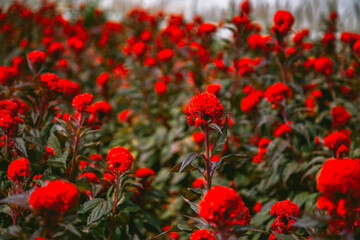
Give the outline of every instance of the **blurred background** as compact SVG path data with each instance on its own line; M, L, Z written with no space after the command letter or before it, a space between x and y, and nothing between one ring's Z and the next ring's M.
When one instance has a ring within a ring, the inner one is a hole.
M323 27L322 23L324 18L327 18L328 14L331 10L336 9L339 16L339 21L338 30L354 32L360 33L360 0L250 0L253 7L252 16L267 30L272 26L274 13L280 9L285 9L291 12L294 16L296 20L294 26L295 31L305 27L312 30L312 37L317 37L317 32L323 31ZM104 10L110 19L119 20L130 9L136 7L140 7L155 11L161 10L166 12L183 14L185 18L189 20L195 15L200 15L207 21L216 23L221 19L226 19L232 17L235 10L243 0L57 0L57 7L63 12L65 16L69 15L69 6L72 5L77 7L85 3L94 5ZM30 3L32 7L37 7L42 2L39 0L23 0L22 2ZM0 0L5 8L11 4L14 0Z

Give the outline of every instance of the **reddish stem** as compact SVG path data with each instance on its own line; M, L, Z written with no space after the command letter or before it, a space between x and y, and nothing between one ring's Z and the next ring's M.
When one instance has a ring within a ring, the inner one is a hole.
M205 136L205 142L206 156L205 154L206 162L206 173L207 189L210 190L211 188L211 161L209 151L209 130L206 126L204 130Z
M114 203L112 211L112 215L110 221L110 228L109 232L108 239L109 240L111 239L112 235L115 225L114 217L115 215L117 203L118 201L119 189L120 175L118 174L116 174L115 183L115 196Z

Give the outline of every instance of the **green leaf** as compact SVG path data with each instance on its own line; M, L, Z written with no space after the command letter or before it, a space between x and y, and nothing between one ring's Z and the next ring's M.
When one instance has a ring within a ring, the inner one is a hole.
M87 223L88 225L98 220L99 220L105 215L111 212L111 211L113 207L113 202L112 200L108 200L108 201L103 200L102 202L98 203L98 204L92 211L87 220Z
M249 155L243 154L231 154L223 157L218 161L210 164L212 165L211 171L211 175L216 171L222 167L225 163L229 163L229 162L238 160L243 159L252 159L253 157Z
M220 133L219 133L217 138L214 144L212 149L211 156L212 157L219 154L223 152L223 148L227 140L227 135L228 123L228 119L227 116L225 122L224 126L222 130L222 134Z
M190 200L187 199L182 196L181 196L185 202L187 202L190 206L193 211L197 214L199 214L198 206L190 201Z
M21 207L28 207L29 205L29 194L25 193L23 194L19 194L10 196L5 198L1 200L0 199L0 204L6 203L7 204L15 204Z
M276 237L277 239L278 240L297 240L297 238L295 238L291 235L286 235L278 233L274 231L272 231Z
M99 203L103 201L104 200L100 198L96 198L91 200L90 200L84 203L80 211L78 212L83 213L85 213L89 211L94 209Z
M214 123L212 123L208 125L209 128L214 130L221 134L223 134L222 130L221 130L220 126Z
M47 146L51 147L54 151L54 155L57 157L61 157L61 153L62 151L60 143L58 139L55 135L55 134L51 132L47 142Z
M179 173L194 160L200 156L202 156L202 154L201 153L193 152L191 153L189 153L185 158L182 163L180 168L178 172Z
M23 138L17 137L19 138L12 138L12 140L16 148L17 149L22 153L24 154L27 159L28 157L26 149L25 142Z

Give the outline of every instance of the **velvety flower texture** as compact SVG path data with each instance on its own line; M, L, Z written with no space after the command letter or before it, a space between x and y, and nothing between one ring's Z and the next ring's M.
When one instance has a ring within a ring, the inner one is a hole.
M92 103L93 99L93 95L92 95L89 93L85 93L83 94L77 95L77 96L73 98L72 103L73 107L80 113L84 112L86 111L88 106Z
M79 199L79 193L75 185L71 183L66 182L62 180L53 180L55 181L50 181L47 185L36 189L31 195L29 199L29 203L32 208L37 210L52 211L56 213L65 213L73 210L78 207Z
M265 92L265 96L267 100L271 103L276 104L282 100L287 98L291 96L292 94L291 89L284 84L280 82L278 82L268 87L266 91Z
M339 129L346 125L351 118L351 116L344 107L340 106L336 106L338 107L334 107L331 109L331 113L333 120L332 124L334 128Z
M336 153L336 157L338 157L343 153L347 153L349 150L351 141L349 137L343 133L336 131L338 132L334 132L324 138L324 145L326 145L329 149L334 151Z
M352 230L355 222L358 210L360 206L360 159L330 159L325 162L322 167L317 178L317 188L323 194L319 198L317 204L319 208L327 210L332 219L330 222L330 230L337 231L342 228L347 228L347 230Z
M217 124L221 124L221 120L223 116L224 112L224 108L217 97L213 94L205 92L197 95L192 98L189 105L189 111L191 116L188 117L188 122L190 126L196 125L195 127L206 124L210 121Z
M38 71L40 67L44 64L46 59L46 55L45 53L41 51L36 50L29 53L28 53L27 57L31 66L33 67L35 71Z
M216 229L227 229L235 224L244 225L249 225L251 217L248 209L245 205L241 198L234 189L228 187L220 186L214 186L207 192L199 204L199 213L202 218L213 225Z
M29 177L29 160L25 158L21 158L15 160L10 163L7 171L8 177L8 178L14 182L21 182L25 180Z
M199 229L201 230L196 230L191 234L190 239L191 240L216 240L215 236L207 229Z
M131 154L126 148L118 146L111 149L108 153L106 159L109 166L108 167L109 170L121 173L123 173L127 171L131 168L133 160L133 156Z
M270 210L270 214L274 217L276 217L276 219L271 225L272 230L275 232L283 234L288 234L290 230L291 231L297 230L296 229L296 227L292 227L291 225L297 221L290 217L299 217L301 213L300 208L294 203L289 200L283 200L285 201L280 201L274 204ZM270 240L272 240L276 239L275 235L272 233L269 237Z
M276 12L274 16L274 25L271 29L272 32L277 32L282 35L285 35L290 31L295 19L294 18L290 12L284 10L280 10Z

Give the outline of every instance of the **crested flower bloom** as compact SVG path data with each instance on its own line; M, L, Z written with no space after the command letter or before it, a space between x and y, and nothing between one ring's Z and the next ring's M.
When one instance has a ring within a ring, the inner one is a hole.
M88 121L89 124L94 125L100 125L106 120L110 118L112 114L112 108L110 104L104 101L98 101L92 104L87 107L87 112L91 114L90 115L87 121Z
M276 219L271 225L272 232L273 231L282 234L287 234L291 232L289 231L294 231L298 228L290 226L296 221L296 220L290 217L299 217L301 213L300 208L294 203L289 200L285 200L276 203L273 205L270 211L271 216L276 217ZM276 238L274 234L273 233L269 236L269 240L275 240Z
M22 182L29 178L29 160L25 158L21 158L15 160L10 163L7 171L8 177L11 181L16 182Z
M73 98L72 102L72 106L76 109L77 112L81 113L86 111L88 106L92 103L93 99L93 95L92 95L89 93L86 93L78 95L77 96Z
M257 106L263 98L264 97L264 93L260 90L255 91L255 90L250 93L246 97L241 100L240 106L242 111L246 113L250 113L256 111L257 107Z
M213 83L209 84L206 88L206 92L211 93L215 95L218 95L222 88L222 85L218 83Z
M341 128L348 123L351 118L351 116L344 107L340 106L336 106L338 107L334 107L331 109L331 113L333 120L332 124L334 128L339 129Z
M199 144L201 144L205 139L205 134L202 132L196 132L192 134L192 137L193 141Z
M206 180L202 177L198 177L200 178L195 179L193 183L192 184L192 188L197 188L204 189L206 186Z
M228 187L220 186L214 186L207 192L199 204L199 212L200 216L218 230L222 230L227 229L235 224L242 225L249 225L251 217L248 209L245 205L241 197L237 193L234 189Z
M132 111L130 109L126 109L122 111L118 114L118 119L120 123L125 122L128 120L130 115L131 115Z
M285 134L293 131L292 130L290 127L291 121L288 122L284 124L279 124L281 125L277 126L273 133L273 136L276 137L281 137Z
M331 151L332 149L336 155L336 157L340 157L342 154L346 154L349 152L350 144L351 142L349 137L343 133L338 131L334 132L324 138L324 145L328 147Z
M335 232L339 231L339 229L345 229L349 231L353 229L355 221L357 217L358 208L360 207L360 159L330 159L325 162L322 167L317 178L317 188L322 194L318 199L317 204L320 209L325 209L331 217L330 225L330 229Z
M45 62L46 58L46 54L45 53L41 51L36 50L29 53L28 53L27 57L29 61L29 63L34 70L35 71L37 72Z
M330 75L333 70L333 63L331 59L327 57L319 57L315 59L314 63L314 67L317 72L327 75Z
M126 148L118 146L111 149L108 153L106 159L108 165L108 169L111 171L117 172L119 173L123 173L127 171L131 168L133 160L133 156L131 154Z
M13 101L7 100L2 100L4 101L0 101L0 128L4 131L6 135L11 136L15 135L18 129L18 125L24 123L24 121L17 115L19 108L17 103Z
M271 140L265 137L262 137L258 143L258 152L256 156L251 160L256 163L261 163L263 159L263 158L266 154L268 145L271 143Z
M221 124L222 119L224 112L224 108L217 97L213 94L205 92L197 95L192 98L190 102L189 107L190 116L188 116L188 121L189 125L197 127L207 125L210 121L216 124Z
M63 214L74 210L77 208L79 201L79 193L75 185L71 183L66 182L62 180L56 180L52 181L49 181L47 185L36 189L31 195L29 199L29 203L32 208L37 211L42 211L46 212L50 211L59 214ZM48 215L46 213L44 216Z
M284 10L280 10L276 12L274 16L274 24L271 30L274 33L279 33L279 34L284 36L285 35L290 31L295 19L294 18L290 12Z
M167 91L167 87L166 83L165 83L162 81L156 81L154 85L155 91L158 95L162 95L166 93Z
M92 172L88 172L84 173L78 176L79 179L86 177L87 177L87 179L90 183L99 184L100 182L96 175Z
M292 95L291 89L284 84L280 82L278 82L268 87L265 92L265 96L268 101L273 104L276 104Z
M196 230L191 234L190 239L191 240L216 240L216 237L207 229L199 229L201 230Z
M171 49L164 49L160 50L157 54L157 59L160 61L168 61L172 59L174 55L174 51Z
M143 178L141 179L146 178L151 176L155 176L155 172L151 169L147 168L142 168L138 169L135 173L135 176L138 178Z
M104 88L104 86L108 83L110 76L108 72L104 72L102 73L97 77L96 82L99 87Z

